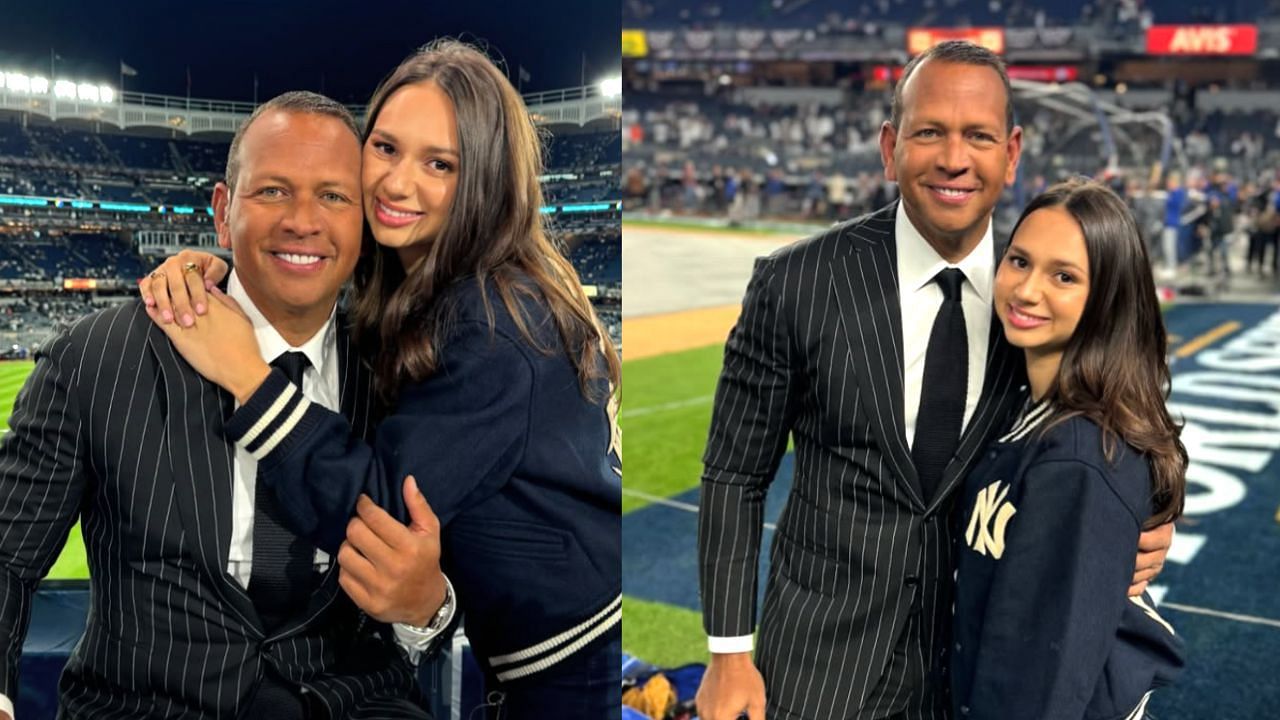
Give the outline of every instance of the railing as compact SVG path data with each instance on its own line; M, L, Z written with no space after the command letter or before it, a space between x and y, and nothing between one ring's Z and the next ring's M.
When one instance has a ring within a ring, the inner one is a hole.
M254 103L174 96L128 91L119 94L109 103L14 90L6 86L0 89L0 109L31 113L52 119L73 118L112 125L121 129L133 127L156 127L188 135L205 132L233 133L255 108ZM620 116L621 95L607 96L594 85L524 95L525 104L538 123L573 123L580 126L597 119ZM367 105L349 107L358 118L363 118Z

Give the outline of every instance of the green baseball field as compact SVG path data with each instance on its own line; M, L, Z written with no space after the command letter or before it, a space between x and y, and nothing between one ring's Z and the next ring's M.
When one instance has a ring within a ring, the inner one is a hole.
M8 421L17 395L34 367L33 361L0 361L0 432L8 433ZM48 578L58 580L88 580L89 573L86 555L78 522L70 535L63 552L49 573Z
M624 483L623 510L628 515L656 503L669 503L698 487L701 471L701 457L710 420L714 388L722 363L723 345L711 346L624 362L625 391L621 421L623 428L627 470ZM630 595L624 601L624 650L659 665L675 666L708 658L699 612L668 603L647 601ZM671 574L673 582L696 583L696 575L680 572ZM623 548L629 560L647 556L640 548Z

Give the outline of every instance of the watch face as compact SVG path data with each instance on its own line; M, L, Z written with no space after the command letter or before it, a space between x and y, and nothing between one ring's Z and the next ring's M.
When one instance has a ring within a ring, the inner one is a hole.
M444 599L439 609L426 626L426 630L435 631L440 630L446 625L446 621L451 615L453 610L454 598L450 587L446 584L446 591Z

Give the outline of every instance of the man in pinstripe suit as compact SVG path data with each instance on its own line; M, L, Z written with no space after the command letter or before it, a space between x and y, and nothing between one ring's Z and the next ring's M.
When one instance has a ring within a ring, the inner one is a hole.
M946 674L953 570L952 496L965 474L1023 397L1024 364L992 322L991 291L998 248L991 231L991 214L1005 184L1013 182L1021 148L1021 129L1014 125L1008 78L998 57L972 44L952 42L937 46L908 64L880 139L887 179L898 182L902 200L758 260L737 323L728 340L707 449L699 518L700 586L712 661L697 698L702 720L734 720L741 712L756 720L816 719L947 718L949 711ZM956 347L953 388L958 436L928 483L917 458L926 359L932 328L948 302L958 304L967 333ZM794 484L775 533L755 666L751 657L765 494L791 436L794 441ZM950 292L942 290L944 274L959 281Z
M425 648L411 627L392 630L367 618L339 588L338 564L311 548L302 554L301 572L315 588L294 597L281 613L265 611L255 566L267 565L269 544L256 531L270 524L255 512L255 465L223 437L222 424L234 401L183 362L139 301L89 316L48 343L18 399L0 457L0 715L12 715L18 664L36 583L47 573L75 521L82 520L93 597L87 627L60 680L60 718L426 718L416 703L416 679L397 642L412 654ZM219 242L232 249L237 262L228 289L253 320L263 350L305 355L303 390L319 402L341 408L359 432L368 432L376 419L370 373L350 345L335 307L340 287L350 275L361 245L360 142L354 120L343 106L313 93L288 93L259 107L232 141L226 180L213 193ZM378 617L420 621L439 605L412 593L400 599L378 598ZM428 538L424 572L438 576L439 545ZM395 534L383 516L365 516L374 535Z

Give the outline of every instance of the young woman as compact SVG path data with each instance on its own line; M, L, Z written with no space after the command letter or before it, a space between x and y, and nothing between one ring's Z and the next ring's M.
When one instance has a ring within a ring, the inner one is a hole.
M363 201L371 239L356 271L352 317L356 341L374 362L377 388L393 410L380 424L372 446L353 437L345 418L303 398L291 381L242 347L247 321L214 317L217 300L193 327L167 329L187 359L219 349L223 368L198 370L236 395L241 404L226 426L229 435L258 458L260 479L273 485L293 530L331 553L339 548L361 492L405 519L400 482L412 474L440 520L444 567L466 619L467 634L490 679L490 714L506 719L542 717L594 718L615 715L620 704L620 454L609 408L619 363L570 265L548 239L541 220L541 149L538 134L517 92L486 56L465 44L441 40L408 57L375 91L368 109L363 160ZM177 257L166 268L170 277L184 277Z
M1084 180L1054 185L1025 208L995 277L994 302L1008 342L1025 350L1030 393L1026 408L1009 433L995 443L966 481L959 505L962 538L958 553L952 680L954 716L971 720L1142 718L1151 690L1171 682L1182 666L1182 642L1146 596L1127 597L1139 532L1179 517L1183 506L1187 455L1165 406L1170 377L1166 361L1166 339L1147 254L1138 229L1123 201L1104 186Z

